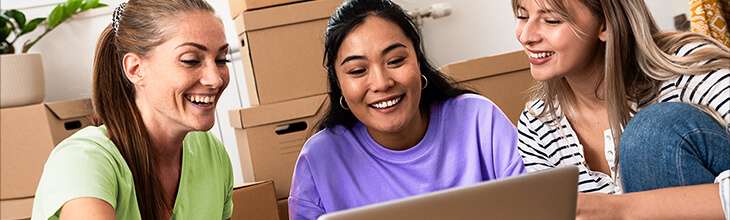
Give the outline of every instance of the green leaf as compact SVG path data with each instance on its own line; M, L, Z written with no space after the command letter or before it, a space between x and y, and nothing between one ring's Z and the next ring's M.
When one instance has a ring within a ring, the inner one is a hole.
M58 4L52 11L49 15L48 18L48 23L47 25L49 29L53 29L54 28L63 21L64 13L64 8L63 4Z
M82 3L81 10L83 11L91 9L95 7L99 3L98 0L94 1L95 0L86 0Z
M60 23L62 23L69 18L74 14L74 10L73 12L66 3L62 3L64 4L60 4L63 8L63 16Z
M36 29L38 25L44 21L45 21L46 18L44 17L40 18L36 18L28 22L24 28L23 28L21 33L20 34L20 35L31 32Z
M10 24L7 24L11 21L9 19L4 16L0 15L0 26L6 26Z
M66 3L66 13L67 13L71 15L75 14L79 9L83 2L82 0L68 0Z
M4 13L7 16L13 19L19 28L20 29L21 29L25 26L26 18L24 14L18 10L12 9L13 10L9 10Z
M0 42L5 42L9 36L11 32L11 30L7 25L3 24L4 25L0 26Z

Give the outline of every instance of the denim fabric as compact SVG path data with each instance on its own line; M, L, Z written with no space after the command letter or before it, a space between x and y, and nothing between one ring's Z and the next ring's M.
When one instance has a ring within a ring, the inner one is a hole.
M620 149L620 169L625 192L635 192L667 187L711 183L717 175L726 170L730 169L730 133L721 125L706 113L691 105L683 103L658 103L647 107L639 111L626 127L622 135Z

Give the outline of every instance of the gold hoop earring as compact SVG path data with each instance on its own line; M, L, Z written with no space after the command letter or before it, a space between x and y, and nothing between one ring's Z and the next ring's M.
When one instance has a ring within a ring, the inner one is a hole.
M340 107L341 107L345 110L351 110L343 104L343 98L345 97L341 96L339 100Z

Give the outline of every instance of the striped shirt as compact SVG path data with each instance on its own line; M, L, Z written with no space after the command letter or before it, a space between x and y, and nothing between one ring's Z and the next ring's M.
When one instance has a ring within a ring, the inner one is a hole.
M527 104L519 119L518 130L518 148L523 158L524 164L528 172L546 169L561 166L577 166L579 170L579 180L578 191L583 192L600 192L612 194L622 193L620 178L615 162L615 150L610 132L604 134L606 141L604 153L610 169L610 174L590 170L584 158L583 147L566 117L563 117L558 107L557 120L550 117L536 118L536 115L544 110L546 104L541 100L534 100ZM724 118L726 122L730 122L730 68L724 68L697 75L681 75L670 80L664 81L661 86L657 102L680 102L698 104L707 106L716 111ZM674 55L685 56L704 47L713 46L706 43L693 43L682 46ZM725 125L730 129L730 124ZM703 63L713 62L709 60Z

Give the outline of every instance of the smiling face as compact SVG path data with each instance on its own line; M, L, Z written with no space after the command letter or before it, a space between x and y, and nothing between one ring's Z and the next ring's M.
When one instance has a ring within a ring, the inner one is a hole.
M601 41L605 41L605 34L599 21L586 6L576 1L564 1L567 12L574 21L574 25L563 19L557 12L553 10L542 0L521 0L516 11L518 21L516 29L516 37L528 55L531 66L531 73L534 79L542 81L564 76L594 72L598 65L602 64L602 55L600 49Z
M383 144L380 140L411 134L425 129L425 123L419 108L419 102L421 98L421 74L413 44L396 24L377 16L369 16L346 36L338 51L335 66L338 82L347 106L356 118L364 124L375 140Z
M166 31L168 39L151 50L145 56L139 56L132 54L125 55L124 62L128 77L135 85L136 102L150 132L155 133L154 129L164 129L168 131L201 131L208 130L213 126L216 104L229 81L229 75L226 56L228 49L221 21L210 12L199 11L186 13L168 22L171 28Z

